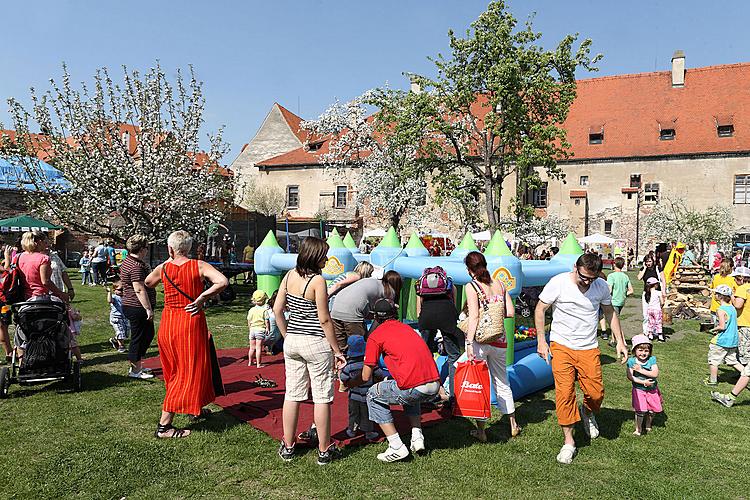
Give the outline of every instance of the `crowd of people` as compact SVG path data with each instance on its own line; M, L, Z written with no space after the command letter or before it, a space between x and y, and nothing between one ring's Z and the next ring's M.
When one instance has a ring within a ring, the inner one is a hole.
M317 443L317 463L325 466L340 455L331 438L331 406L337 385L349 397L347 436L378 440L377 424L388 442L386 450L376 456L379 461L394 462L426 449L420 414L422 404L456 407L455 367L463 355L468 362L486 362L500 412L507 416L511 438L521 433L507 374L505 333L485 341L485 329L515 315L514 304L503 282L491 277L484 254L470 251L464 260L471 281L464 287L466 306L459 312L452 282L441 267L428 268L417 282L417 330L396 319L404 281L395 270L373 276L376 268L366 261L327 284L322 275L329 248L325 241L311 236L301 243L295 267L283 277L278 291L269 298L263 290L253 292L248 316L248 364L263 369L263 355L283 351L286 382L282 416L283 434L277 453L284 461L294 460L300 439ZM666 285L660 255L650 251L636 277L643 282L643 328L628 351L618 316L633 289L622 258L615 258L613 271L604 280L601 257L589 252L580 256L571 271L553 277L541 291L534 315L537 331L545 332L547 311L552 309L550 335L537 335L537 354L551 365L555 388L556 413L564 441L556 460L569 465L577 453L572 429L579 420L590 439L600 435L596 416L604 397L598 334L601 321L610 326L612 343L631 383L636 436L650 432L654 414L662 412L659 372L652 342L663 341L662 314ZM147 263L149 239L137 234L126 240L127 253L106 295L114 335L110 340L113 348L128 355L128 378L149 379L154 376L142 361L154 338L155 287L162 284L165 298L157 340L166 389L162 412L154 435L158 438L185 438L191 431L172 426L175 413L200 418L210 413L206 408L223 389L212 360L212 343L202 306L228 285L227 278L210 264L190 257L193 239L186 231L175 231L167 240L169 258L152 270ZM744 308L750 289L750 269L725 258L711 284L714 327L708 353L709 374L703 383L715 389L719 365L732 366L741 376L729 393L712 392L712 398L729 408L750 381L750 311ZM76 292L61 260L50 248L46 233L32 231L21 236L20 247L4 247L4 267L17 266L23 277L23 300L71 302ZM101 264L115 262L104 243L82 258L82 285L88 284L83 262L89 255L95 283L108 278ZM299 406L311 396L314 407L314 425L298 435ZM394 423L391 405L402 405L410 425L409 440L403 440ZM0 341L7 357L14 351L9 339L7 305L2 303ZM80 313L70 306L71 351L81 360L76 340L81 324ZM432 352L439 349L447 356L448 378L443 385ZM477 419L470 435L482 443L488 441L484 419ZM24 333L17 328L14 343L20 358L26 345ZM584 394L581 405L576 402L576 381Z

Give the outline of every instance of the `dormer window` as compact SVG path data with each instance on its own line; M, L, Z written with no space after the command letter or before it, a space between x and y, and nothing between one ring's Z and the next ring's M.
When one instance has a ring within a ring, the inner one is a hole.
M602 144L604 139L604 135L603 132L601 133L590 133L589 136L589 144Z
M320 150L322 146L324 141L316 141L314 142L308 142L307 146L307 150L310 151L316 151Z
M718 125L717 128L717 133L718 137L732 137L734 133L734 129L733 125L729 124L727 125Z
M675 138L675 129L673 128L664 128L660 130L660 134L659 139L664 141L667 140L674 140Z
M595 145L598 144L602 144L604 140L604 125L601 123L596 123L589 126L589 144Z

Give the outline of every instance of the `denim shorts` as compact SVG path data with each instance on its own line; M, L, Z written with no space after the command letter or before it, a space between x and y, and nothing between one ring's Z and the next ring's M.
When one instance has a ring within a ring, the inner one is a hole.
M391 404L403 405L404 413L409 416L418 416L421 412L420 403L429 401L434 398L437 392L430 394L426 394L414 389L408 389L402 390L397 386L396 381L391 379L382 381L373 385L368 391L367 396L367 404L369 412L370 420L378 424L393 423L393 418L390 408Z

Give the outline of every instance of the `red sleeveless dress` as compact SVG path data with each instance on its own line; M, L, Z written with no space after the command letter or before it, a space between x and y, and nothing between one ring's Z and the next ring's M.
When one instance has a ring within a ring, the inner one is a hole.
M202 311L193 316L183 309L191 301L175 289L166 278L162 277L164 288L165 300L158 333L158 344L166 389L166 394L163 405L163 411L185 414L199 415L202 407L215 400L212 378L209 345L209 335L205 316ZM198 262L192 259L179 266L169 262L164 264L163 272L186 294L195 299L204 289L203 282L199 274Z

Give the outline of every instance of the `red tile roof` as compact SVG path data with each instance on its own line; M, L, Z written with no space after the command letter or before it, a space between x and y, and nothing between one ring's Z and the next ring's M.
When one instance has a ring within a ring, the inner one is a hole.
M571 199L576 198L586 198L587 196L587 191L585 190L571 190L570 193L570 197Z
M750 62L692 69L686 71L684 88L672 88L670 72L656 72L589 79L578 81L578 94L564 124L574 156L571 160L657 156L750 151L750 88L747 83L750 79ZM734 136L718 138L717 125L728 120L734 125ZM598 132L603 129L604 139L601 144L589 144L589 131ZM659 140L661 128L673 128L675 132L674 140Z
M720 153L750 152L750 73L750 62L686 70L684 87L672 88L670 71L615 76L578 80L577 96L563 125L567 132L567 138L571 145L572 161L582 160ZM320 154L328 150L325 142L319 151L307 151L302 147L256 164L263 167L316 165ZM733 124L734 132L732 137L718 137L717 125ZM294 132L293 123L299 124L300 118L278 105ZM674 140L660 140L660 130L664 128L673 128L675 132ZM589 133L604 133L602 144L589 144ZM481 96L472 110L481 116L483 108Z
M47 162L51 160L54 154L53 147L46 135L42 134L29 134L31 144L27 146L30 149L36 151L36 155L38 159ZM14 143L16 139L16 134L15 130L0 130L0 136L4 136L0 140L0 144L6 140Z

